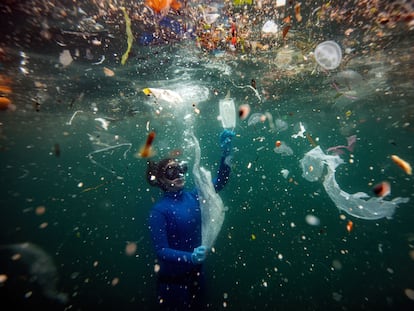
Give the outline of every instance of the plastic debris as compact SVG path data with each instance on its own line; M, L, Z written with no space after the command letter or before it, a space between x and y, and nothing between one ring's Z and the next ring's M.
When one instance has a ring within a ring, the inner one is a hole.
M68 125L72 125L73 120L78 113L83 113L83 112L82 110L78 110L74 112L71 117L69 121L65 123Z
M279 28L277 24L272 20L268 20L263 26L262 28L262 32L267 35L275 35L279 32Z
M288 176L290 172L288 171L290 170L284 169L283 169L279 172L281 172L282 176L286 179Z
M61 52L59 56L59 62L65 67L69 66L72 63L73 59L69 50L65 50Z
M222 123L222 127L225 129L234 129L236 125L236 113L234 100L230 97L230 93L228 93L226 97L226 98L220 100L219 103L220 118Z
M304 135L304 134L306 131L305 127L303 125L301 121L299 124L300 128L299 132L296 134L291 135L291 137L296 139L296 138L300 137L303 138L307 138Z
M279 146L277 146L273 149L275 153L280 154L283 156L288 156L293 155L293 151L285 142L281 141Z
M337 183L335 177L335 172L336 168L345 162L337 155L326 155L319 146L318 146L307 152L300 162L304 178L312 182L321 179L326 166L327 172L323 179L323 185L328 195L338 208L350 215L358 218L371 220L378 219L385 217L389 219L393 216L395 209L399 204L408 202L410 198L398 197L390 201L387 201L380 197L371 197L367 194L363 192L359 192L350 194L342 190Z
M143 90L144 94L148 96L153 95L156 99L163 100L167 102L176 104L183 103L183 99L179 94L174 91L168 89L154 88L146 88L144 89Z
M348 152L353 152L357 138L356 134L351 136L347 137L347 145L342 145L331 147L327 149L327 152L332 152L335 154L339 155L344 153L343 149L350 151Z
M136 153L136 157L144 158L148 158L153 156L155 153L152 146L156 135L157 134L153 131L151 131L148 135L145 143L140 149L138 153Z
M402 159L398 156L396 155L392 155L391 158L394 163L395 163L409 175L412 175L412 168L410 164L406 161Z
M276 7L279 7L287 5L286 4L286 0L276 0Z
M125 22L126 31L127 39L127 49L123 55L122 54L121 63L124 66L129 56L130 51L132 46L134 36L133 38L133 36L131 28L131 21L125 8L123 7L121 7L122 12L123 11Z
M218 18L219 16L220 18L220 15L216 13L213 13L209 14L205 14L203 15L204 17L205 22L210 25L214 23Z
M178 11L181 7L182 6L180 2L176 0L161 1L157 0L146 0L145 3L148 7L152 9L155 13L160 14L162 15L160 16L166 16L171 8L174 10Z
M353 230L354 225L353 221L349 220L347 223L346 228L349 233Z
M260 113L254 113L252 114L251 114L248 120L248 126L254 125L260 122L264 122L266 120L266 116L264 114Z
M302 20L301 9L301 3L296 3L294 7L295 13L295 17L298 23L299 21L299 24Z
M198 140L193 133L189 133L191 139L193 139L195 156L194 157L194 162L193 171L194 181L199 192L202 224L201 233L202 231L202 244L210 248L214 245L216 239L221 230L222 225L224 221L226 209L222 200L216 191L212 182L211 172L200 165L201 152Z
M281 132L287 130L288 126L287 122L283 121L285 120L280 119L276 119L275 122L275 129L277 132Z
M44 250L37 245L29 242L24 243L3 245L0 246L0 258L2 258L2 273L6 272L8 280L3 284L0 283L3 291L8 292L7 286L13 286L13 293L17 290L19 294L25 287L30 288L34 287L36 291L51 301L61 304L66 304L69 299L66 293L58 291L59 274L53 258Z
M95 118L94 120L100 123L101 127L105 130L109 130L108 129L110 122L107 120L103 118Z
M332 70L337 68L340 64L342 60L342 54L340 46L336 42L332 41L326 41L321 43L316 47L314 52L315 58L318 64L322 67L327 70Z
M92 152L88 153L87 157L93 164L110 173L117 176L118 171L122 172L125 168L123 160L126 160L128 152L130 151L132 144L126 141L118 135L102 131L96 131L91 134L87 133L89 140L92 144L93 150ZM122 179L123 177L118 175L117 178ZM88 190L97 189L94 187Z
M233 0L233 4L236 6L247 5L252 5L253 1L254 0Z
M103 68L104 75L108 77L112 77L115 76L115 72L112 70L106 67Z

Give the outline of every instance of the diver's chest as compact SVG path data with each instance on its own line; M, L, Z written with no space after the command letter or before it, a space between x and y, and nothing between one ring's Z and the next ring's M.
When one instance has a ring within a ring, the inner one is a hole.
M175 220L174 223L178 225L183 224L199 223L201 216L200 207L199 202L194 198L189 196L184 200L178 200L171 203L169 210L170 216Z

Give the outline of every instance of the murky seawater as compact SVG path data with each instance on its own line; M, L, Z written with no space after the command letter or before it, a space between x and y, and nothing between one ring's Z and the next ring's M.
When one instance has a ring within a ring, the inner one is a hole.
M146 160L135 156L151 130L156 132L154 143L155 159L177 153L192 164L193 150L183 134L191 126L200 143L202 165L215 172L220 158L219 135L222 130L218 102L229 95L237 106L248 104L256 119L238 119L235 128L231 180L220 194L228 210L213 252L206 261L207 291L206 303L211 310L411 310L414 305L414 271L413 178L391 160L393 153L413 165L414 94L413 35L407 6L394 4L406 18L403 22L392 15L382 24L358 4L335 2L302 3L303 22L293 21L286 38L270 39L261 36L259 26L272 15L282 28L284 16L295 15L293 6L275 8L267 1L255 1L244 8L227 3L225 7L238 21L238 27L253 27L249 40L269 44L268 49L228 49L228 42L214 51L197 46L195 37L145 46L138 44L143 22L137 17L143 8L142 3L124 3L131 15L135 42L125 66L119 63L126 48L123 15L118 1L82 4L83 13L64 1L56 4L28 1L15 7L13 0L0 5L4 27L15 30L2 35L0 66L2 97L10 98L14 107L0 113L1 210L0 223L0 252L5 269L0 265L0 294L22 308L34 305L49 309L104 310L151 310L155 308L155 257L150 240L147 219L150 208L161 193L148 185L145 179ZM409 198L408 202L397 205L390 218L362 219L337 208L321 180L311 182L304 178L300 160L317 145L326 153L328 148L340 145L347 146L347 138L356 135L354 149L341 148L344 163L336 168L335 177L338 187L348 194L363 192L374 198L373 186L386 180L391 186L391 194L382 199ZM339 67L330 71L318 66L311 53L317 44L326 40L334 40L342 47L343 58ZM182 103L169 103L144 94L144 88L163 88L175 91L184 99ZM74 59L66 67L59 55L67 49ZM31 9L44 6L50 9L43 19ZM8 261L10 252L20 254L25 260ZM195 23L197 17L182 14L187 24ZM33 265L40 261L51 269L34 269ZM220 17L224 27L229 27L229 14ZM339 15L354 16L355 20L342 21ZM197 12L197 3L190 4L188 12ZM87 17L104 27L105 33ZM67 10L64 19L59 8ZM29 250L21 246L31 242ZM194 185L189 175L188 187Z

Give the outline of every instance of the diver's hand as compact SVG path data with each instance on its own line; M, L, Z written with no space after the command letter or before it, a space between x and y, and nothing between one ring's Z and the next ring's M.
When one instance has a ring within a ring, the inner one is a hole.
M196 248L195 248L191 256L191 260L193 264L200 264L206 259L207 253L207 247L205 246L200 246Z
M223 152L224 157L225 156L227 156L230 154L231 150L231 144L232 140L235 135L234 131L228 130L229 129L225 129L221 132L220 137L220 146Z

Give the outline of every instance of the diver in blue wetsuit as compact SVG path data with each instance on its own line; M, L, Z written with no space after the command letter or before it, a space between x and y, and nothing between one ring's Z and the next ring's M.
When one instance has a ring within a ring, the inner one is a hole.
M148 162L147 179L152 186L156 186L164 190L164 195L152 208L149 218L149 227L160 268L158 273L157 298L162 310L201 310L203 291L203 276L202 263L206 258L208 250L205 246L201 245L201 213L198 198L197 189L190 191L184 189L187 166L172 158L168 158L157 162ZM216 191L220 191L228 181L230 172L229 159L231 148L231 142L235 132L224 130L220 136L220 144L223 151L217 176L213 181Z

